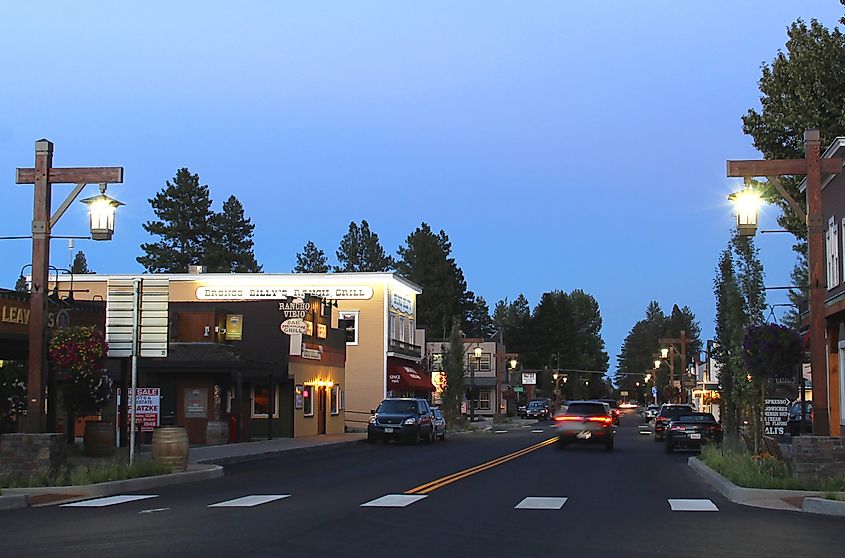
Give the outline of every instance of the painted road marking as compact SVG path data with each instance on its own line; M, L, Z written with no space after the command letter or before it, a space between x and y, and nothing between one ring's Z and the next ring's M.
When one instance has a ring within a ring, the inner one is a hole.
M668 499L669 504L672 511L719 511L718 507L709 499Z
M496 430L492 432L496 434L506 433L509 431L505 430Z
M394 494L390 494L362 504L361 507L405 507L427 497L424 495Z
M525 497L520 503L516 505L514 509L554 510L560 510L567 501L569 499L565 497Z
M209 505L208 507L251 507L290 497L290 495L251 495Z
M63 504L59 507L102 507L120 504L133 501L141 500L158 497L157 495L119 495L117 496L113 496L78 502Z
M538 430L531 430L531 433L542 433L545 431L541 429Z
M138 513L140 514L145 514L161 512L170 510L171 508L167 507L165 508L159 508L143 510Z
M435 480L406 491L405 494L426 494L449 484L517 458L547 446L555 442L558 438L554 437L533 445L481 464Z

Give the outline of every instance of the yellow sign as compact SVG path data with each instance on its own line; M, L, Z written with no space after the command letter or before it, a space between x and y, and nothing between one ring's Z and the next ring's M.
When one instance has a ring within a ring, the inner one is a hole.
M226 340L242 340L243 315L232 314L228 314L226 318L226 331L225 336Z

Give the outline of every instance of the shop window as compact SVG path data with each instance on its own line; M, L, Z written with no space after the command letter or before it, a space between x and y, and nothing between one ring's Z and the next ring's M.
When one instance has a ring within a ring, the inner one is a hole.
M303 391L303 408L304 416L309 417L314 416L314 402L313 404L314 396L314 386L309 385L305 385Z
M331 415L338 415L340 411L340 391L341 393L340 385L334 385L331 387L330 402Z
M346 320L346 341L347 345L359 345L359 334L358 330L359 320L359 311L344 311L339 313L339 320Z
M477 359L471 350L465 357L464 363L467 368L471 367L476 371L491 371L491 353L482 353L479 365L479 359Z
M251 418L266 418L271 411L274 418L278 418L279 389L275 389L272 401L270 395L270 386L267 384L257 384L252 386L252 397Z
M490 410L491 406L490 397L490 390L480 390L479 393L478 408L481 410Z

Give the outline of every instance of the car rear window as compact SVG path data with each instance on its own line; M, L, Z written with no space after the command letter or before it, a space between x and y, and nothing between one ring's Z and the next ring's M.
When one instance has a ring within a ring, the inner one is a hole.
M612 408L618 408L618 402L614 400L602 400L602 402L607 404Z
M572 403L567 408L566 414L569 415L592 416L606 415L607 413L604 404L598 403Z
M674 419L679 417L682 415L690 415L692 412L692 408L689 406L668 406L663 408L660 412L660 416L665 417L669 417Z
M716 422L716 421L713 415L709 413L697 413L693 414L681 415L676 419L679 422Z

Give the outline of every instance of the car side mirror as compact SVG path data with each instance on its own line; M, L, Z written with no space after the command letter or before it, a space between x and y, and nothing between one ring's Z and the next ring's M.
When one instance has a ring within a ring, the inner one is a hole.
M373 414L377 413L376 412L375 410L371 409L370 413Z

